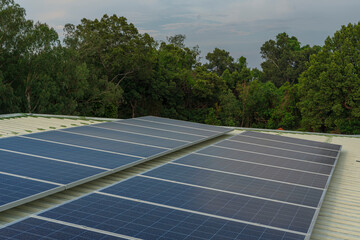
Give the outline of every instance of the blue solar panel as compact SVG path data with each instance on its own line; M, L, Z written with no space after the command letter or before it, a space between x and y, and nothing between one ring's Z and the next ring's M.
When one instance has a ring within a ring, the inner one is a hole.
M181 126L172 125L164 124L156 122L144 121L136 119L128 119L130 120L125 120L127 124L132 124L140 126L158 129L164 129L164 126L166 130L171 131L183 133L187 133L193 135L197 135L205 137L214 135L214 131L204 130L196 128L189 128ZM122 121L123 120L118 121L121 123Z
M175 181L222 190L266 198L292 203L305 205L313 207L317 207L322 194L322 190L304 187L288 184L253 178L234 175L227 173L210 171L208 170L172 164L167 164L165 165L145 173L143 175Z
M128 180L102 190L101 192L138 199L185 209L246 221L250 221L255 223L306 233L311 223L312 218L316 209L303 207L282 203L222 192L195 187L143 177L135 177Z
M23 153L40 155L40 156L53 158L60 159L71 162L85 164L99 167L108 168L116 168L139 160L143 158L116 154L104 152L88 149L70 146L37 140L19 137L11 137L13 138L0 139L0 144L1 148L14 151L19 151Z
M99 127L120 131L130 131L130 132L143 134L160 137L168 138L177 140L188 141L198 141L202 139L204 137L192 135L180 133L178 133L166 131L166 129L162 130L153 129L139 126L127 125L125 121L120 121L118 122L110 122L97 124L94 126Z
M58 185L51 184L33 180L17 177L3 174L0 174L0 211L4 205L35 195L39 193L47 191L52 189L58 187Z
M170 148L174 148L182 146L186 144L187 142L168 139L164 140L163 138L159 138L152 136L146 136L137 134L129 133L124 132L120 134L119 132L111 130L89 126L83 126L85 127L80 127L61 130L68 132L84 134L101 137L108 138L125 141L157 146L161 147Z
M291 150L272 148L270 147L254 145L249 143L245 143L229 141L224 141L214 145L217 146L225 147L235 149L237 149L241 151L248 151L265 154L274 155L281 157L292 158L300 160L326 164L333 165L335 161L336 157L330 157L318 155L311 154L303 152L295 152Z
M299 184L305 186L315 187L320 188L324 188L326 184L328 179L328 175L320 175L313 173L295 171L290 169L284 169L276 167L259 165L254 164L246 162L242 162L225 159L218 157L214 157L192 154L174 161L177 163L184 164L191 166L200 167L215 170L255 177L260 178L284 182L286 183Z
M184 121L174 119L164 118L152 116L143 116L145 117L140 117L136 119L150 121L160 123L170 124L174 125L190 127L191 128L195 128L199 129L208 130L215 132L223 132L224 130L224 128L219 126L208 125L194 122Z
M275 151L271 152L272 157L262 154L253 153L249 155L246 151L248 146L231 141L225 140L220 144L245 151L238 151L225 148L211 147L186 156L157 168L94 193L70 202L40 214L40 216L69 223L124 235L146 239L300 239L309 238L325 191L334 166L309 162L313 159L305 154L298 160L290 159L294 151L289 155L282 156L285 151ZM211 152L217 156L210 156Z
M31 135L32 138L45 140L74 145L79 146L108 151L133 155L143 157L147 157L161 153L166 151L167 149L162 148L158 148L129 143L124 142L120 142L114 141L79 135L64 132L56 131L50 131L48 132L36 133Z
M18 154L8 152L0 151L0 161L1 171L9 173L38 179L53 182L60 184L67 184L78 181L85 178L104 172L106 171L99 169L83 166L77 165L40 158Z
M116 123L104 123L98 124L94 127L90 126L77 127L66 130L59 130L30 134L23 136L0 139L0 173L14 174L20 177L31 178L35 181L33 189L30 185L28 190L35 196L43 196L66 188L75 186L79 184L143 162L155 157L220 135L231 130L223 127L221 133L216 126L217 131L206 131L199 129L198 133L208 132L200 137L188 133L190 128L183 126L174 126L167 124L154 124L160 129L155 131L150 127L132 126L125 123L148 124L144 121L137 122L133 118ZM31 195L26 195L26 199L9 197L0 204L0 211L31 200ZM55 183L50 188L33 190L40 181ZM125 126L123 130L102 128L114 125ZM16 192L16 184L12 184L12 191ZM151 134L143 133L142 130L150 130ZM19 185L20 190L24 192L24 188ZM190 130L194 132L198 130L194 129ZM154 122L149 124L153 126ZM180 132L171 132L175 130Z
M259 133L261 132L246 131L248 132L243 132L241 135L251 136L254 137L266 139L276 141L288 143L296 144L313 147L323 148L325 149L338 151L341 149L341 145L327 143L302 139L289 137L271 134Z
M281 157L259 154L255 152L251 153L251 152L240 151L233 149L223 149L212 146L199 151L197 153L224 158L228 158L236 160L240 160L248 162L264 164L278 167L291 168L289 169L299 170L317 173L326 174L330 174L333 166L329 165L314 163Z
M286 232L272 229L224 219L159 206L107 196L95 193L76 200L40 214L40 216L89 227L143 239L220 239L224 240L231 239L243 239L276 240L281 239L296 240L304 239L303 235Z
M332 157L336 157L337 155L337 151L330 151L326 149L308 146L291 144L291 143L282 142L274 141L266 139L256 138L250 136L244 135L238 135L234 137L233 136L232 140L237 141L248 142L246 143L257 144L272 147L280 148L285 149L296 151L306 152L307 153L318 154Z
M12 225L6 228L0 229L0 233L1 239L22 239L26 240L33 239L57 239L66 240L71 239L82 240L97 239L101 240L120 239L126 239L109 235L80 228L68 226L62 224L56 223L34 218L29 218L25 220Z

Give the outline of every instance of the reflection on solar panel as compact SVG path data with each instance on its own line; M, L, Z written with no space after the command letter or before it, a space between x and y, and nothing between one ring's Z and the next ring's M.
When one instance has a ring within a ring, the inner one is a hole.
M147 239L252 239L256 240L283 239L309 239L318 213L332 174L341 150L341 146L280 137L267 134L246 132L228 139L129 179L44 212L24 221L38 219L52 223L60 223L66 226L79 226L88 228L99 233L110 233L128 237ZM0 235L4 231L17 231L22 234L27 233L19 226L14 224L0 230Z
M73 128L25 135L0 139L0 211L4 210L67 188L80 184L168 153L223 134L232 129L215 127L206 125L168 119L162 119L168 123L161 123L162 118L149 117L152 121L146 121L147 117L136 119L130 119Z

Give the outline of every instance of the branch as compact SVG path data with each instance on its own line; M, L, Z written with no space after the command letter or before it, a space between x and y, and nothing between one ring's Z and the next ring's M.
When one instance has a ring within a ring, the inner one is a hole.
M114 77L113 78L110 82L114 82L115 79L120 76L124 76L117 82L116 86L120 86L118 85L130 74L134 72L133 70L131 71L130 71L126 73L122 74L118 74Z

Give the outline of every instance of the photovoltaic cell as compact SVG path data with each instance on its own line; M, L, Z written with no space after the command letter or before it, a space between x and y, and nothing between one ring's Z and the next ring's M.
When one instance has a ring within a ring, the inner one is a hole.
M84 126L82 127L72 128L61 130L63 131L73 133L77 133L84 134L97 137L102 137L107 138L124 141L133 142L150 145L168 148L174 148L179 147L186 144L186 142L174 140L167 139L166 141L162 138L157 138L153 136L151 137L137 134L129 133L118 133L120 132L105 129L88 126Z
M272 180L279 181L287 183L298 184L305 186L315 187L320 188L324 188L327 182L328 176L315 174L306 172L301 172L273 167L252 164L252 163L241 162L218 158L219 157L212 157L200 155L192 154L179 159L174 161L176 163L185 164L191 166L200 167L215 170L255 177Z
M243 196L231 194L223 192L205 189L174 183L142 177L135 177L100 191L106 193L153 202L170 206L231 218L281 228L306 233L311 223L312 217L315 211L314 209L297 206Z
M98 169L84 166L77 165L40 158L18 154L8 152L0 151L0 161L1 171L9 173L38 179L53 182L60 184L67 184L78 181L85 178L104 172L105 170Z
M109 123L95 124L96 126L85 126L68 129L50 131L0 139L0 173L33 179L35 188L39 182L45 182L54 183L51 189L34 191L30 185L29 190L37 198L82 183L148 160L152 158L223 134L231 130L223 127L222 131L195 130L181 125L181 121L175 125L138 121L134 119L121 120L122 123ZM8 197L0 206L0 211L31 200L31 195L24 199ZM154 131L151 127L133 126L125 124L127 123L146 124L160 128ZM124 125L124 130L102 128L113 125ZM207 133L202 136L197 136L187 133L189 129L193 132ZM12 185L10 190L16 192L16 185ZM145 129L150 130L149 134L141 132ZM24 191L20 184L19 189ZM170 132L176 130L180 132ZM183 140L178 138L188 139Z
M203 137L207 136L211 136L215 133L212 131L210 131L192 128L185 128L180 126L172 125L165 125L166 127L165 129L169 131L173 131L177 132L190 134L195 135L203 136ZM143 121L136 119L128 119L130 120L125 120L127 124L134 124L134 125L146 127L158 129L164 129L164 124L158 123L157 122ZM120 120L119 123L120 123L124 120Z
M317 207L322 194L322 190L304 187L288 184L253 178L212 171L173 164L167 164L165 165L145 173L143 175L190 184L212 188L237 193L272 199L291 203L300 204L313 207Z
M226 148L212 146L186 156L137 176L113 185L100 191L75 200L39 214L51 221L51 219L109 232L145 239L262 239L308 239L320 205L334 166L317 162L327 158L337 160L320 147L313 152L310 145L305 146L304 155L296 156L302 153L299 142L293 144L285 138L268 139L264 137L245 143L236 142L237 136L234 141L225 140L218 144ZM132 121L132 123L146 121L150 123L147 129L157 126L152 123L157 117L145 117L140 120ZM179 124L176 120L160 119L170 126ZM331 146L318 144L334 152ZM7 232L11 225L0 230ZM281 141L288 144L277 145ZM251 147L253 153L246 152ZM290 159L297 157L301 160ZM313 156L321 158L315 160ZM251 137L243 137L242 140ZM110 123L117 125L121 123Z
M335 158L309 154L305 153L291 151L280 149L266 147L255 145L244 143L228 141L224 141L222 142L217 144L214 146L218 146L230 148L241 151L249 151L264 154L274 155L276 156L290 158L318 163L333 165L335 161Z
M0 174L0 207L12 202L14 202L37 194L43 192L50 190L59 186L57 185L37 181L4 174Z
M337 151L341 149L341 146L339 145L321 142L308 140L301 139L283 136L276 135L272 134L268 134L251 131L247 131L240 134L243 135L250 136L267 139L272 140L289 143L298 144L313 147L323 148L326 149L333 150Z
M279 239L296 240L304 239L304 236L287 232L227 220L169 208L108 196L94 193L40 214L41 216L94 228L143 239L181 240L184 239L220 239L224 240L231 239L248 239L271 240Z
M223 132L224 130L224 128L219 126L215 126L198 123L186 121L183 121L174 119L164 118L152 116L146 116L137 118L138 119L156 122L183 126L201 129L208 130L216 132Z
M50 131L48 132L36 133L31 135L31 138L46 140L51 141L79 146L108 151L133 155L143 157L147 157L161 153L167 150L162 148L157 148L123 142L118 142L110 140L95 138L57 131Z
M284 142L272 141L272 140L256 138L245 135L238 135L234 137L233 136L232 140L237 141L246 142L252 144L257 144L271 147L280 148L307 153L317 154L326 156L335 157L337 156L337 151L330 151L327 149L313 147L301 145L298 145Z
M88 149L70 146L37 140L20 137L11 137L13 138L0 139L0 148L30 154L35 154L40 156L54 158L76 163L85 164L98 167L109 168L113 169L124 165L132 163L141 159L140 157L134 157L123 155L115 154Z
M39 219L33 218L29 218L22 221L14 224L6 228L0 229L0 233L1 239L49 239L71 239L82 240L97 239L101 240L120 239L126 239L124 238L116 237L88 230L64 225Z
M202 139L202 137L198 136L180 133L175 132L171 132L164 130L160 130L154 129L138 126L123 124L125 123L120 121L118 122L111 122L96 124L97 128L98 127L120 131L127 131L135 133L150 135L178 140L187 141L191 142L192 141L198 141Z
M323 164L314 163L298 160L293 159L289 159L285 157L281 157L265 155L253 152L254 153L248 152L243 152L235 150L229 149L223 149L212 146L208 147L197 152L200 154L204 154L221 158L229 158L235 160L239 160L248 162L253 163L257 163L269 165L277 167L289 168L291 169L311 172L325 174L330 174L331 170L332 170L332 166Z

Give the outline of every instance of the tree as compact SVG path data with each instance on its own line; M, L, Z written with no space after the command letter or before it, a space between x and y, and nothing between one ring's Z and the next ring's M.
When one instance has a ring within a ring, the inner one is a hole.
M184 44L186 37L187 36L182 34L178 34L176 35L167 37L167 42L168 40L169 44L171 44L179 48L184 49L185 47L185 42Z
M245 82L241 84L239 83L236 89L239 97L241 113L241 117L240 126L245 127L254 127L265 128L270 120L274 110L279 103L279 94L278 90L273 83L269 82L263 83L259 81L255 80L248 83Z
M279 95L279 104L275 106L270 118L267 124L267 128L272 128L295 129L299 127L301 116L300 112L297 106L299 100L298 91L298 84L296 84L291 86L287 81L278 89Z
M50 94L50 86L57 87L51 83L53 80L50 76L56 72L54 64L54 55L53 49L59 45L58 35L54 29L45 24L37 23L29 27L27 34L23 37L25 45L22 51L21 57L19 61L20 68L17 81L21 81L16 89L17 95L23 95L24 92L23 103L27 113L37 112L37 107L49 105L45 97Z
M357 24L348 24L335 33L333 37L328 37L322 50L317 54L310 57L310 61L305 72L301 75L299 88L301 97L300 101L298 105L301 111L302 117L302 124L307 130L328 132L333 131L341 133L360 133L360 47L360 22Z
M65 26L66 34L65 42L68 47L75 50L80 62L85 62L89 72L89 90L81 104L86 108L90 107L101 110L98 114L105 114L107 108L115 111L115 115L119 114L123 117L135 117L141 105L146 102L147 90L152 79L154 59L154 50L155 41L147 34L140 34L133 24L127 22L127 19L123 17L105 15L99 20L82 19L81 24L76 26L69 24Z
M310 55L315 53L320 49L317 46L311 47L307 45L302 47L296 37L289 37L285 32L277 35L276 37L276 41L272 40L265 42L261 48L261 56L265 60L261 65L263 71L262 80L263 82L270 81L274 83L278 87L279 87L286 82L288 82L292 85L298 83L298 78L301 73L306 69L305 64L308 59Z
M209 71L212 71L218 74L218 76L221 76L226 69L228 69L232 72L234 69L234 61L233 57L230 56L230 53L224 50L218 49L220 48L215 48L213 52L206 55L206 59L207 59L209 63L205 65Z
M169 37L169 43L163 42L160 45L156 53L156 63L154 69L154 76L150 87L152 108L152 114L158 114L167 117L175 117L181 119L191 119L192 103L191 85L193 81L192 71L198 63L197 60L199 53L195 47L191 49L185 46L184 41L186 36L176 37ZM171 40L177 38L177 42Z
M22 51L23 41L23 36L27 31L31 23L25 19L25 9L22 8L12 0L1 0L0 3L0 113L4 113L20 111L20 97L16 96L14 89L16 89L16 85L14 84L14 80L17 79L18 67L18 61Z

